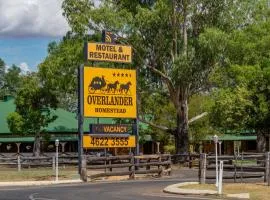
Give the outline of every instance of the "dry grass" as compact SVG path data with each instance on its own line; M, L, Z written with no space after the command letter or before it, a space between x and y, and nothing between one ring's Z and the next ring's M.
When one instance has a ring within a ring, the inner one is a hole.
M23 168L19 173L16 168L12 168L2 167L0 169L0 180L1 182L8 181L33 181L50 180L54 180L55 178L55 172L51 169L53 168L26 168L28 169ZM71 179L75 179L79 178L77 167L69 167L67 168L59 168L59 180Z
M247 184L233 183L226 183L224 184L223 185L223 190L224 194L228 194L245 193L249 193L250 195L250 199L253 200L269 200L270 198L270 187L269 187L262 183ZM201 189L201 190L205 189L209 189L216 190L216 189L215 185L211 184L198 184L196 185L189 185L181 187L182 188L197 189Z

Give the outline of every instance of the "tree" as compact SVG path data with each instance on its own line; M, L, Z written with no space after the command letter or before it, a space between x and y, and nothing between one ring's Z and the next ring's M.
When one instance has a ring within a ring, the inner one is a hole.
M214 75L214 79L213 80L217 89L213 95L213 104L210 116L212 122L217 128L225 130L233 130L236 132L241 132L241 130L255 130L257 135L257 152L264 152L266 145L266 137L269 133L270 128L269 124L270 116L270 89L269 91L270 78L269 33L270 29L269 18L265 18L269 20L263 20L248 26L241 30L234 31L231 35L227 46L226 55L229 65L225 68L219 69Z
M7 71L4 76L4 82L3 89L6 95L9 95L16 96L17 92L20 88L22 84L22 80L21 69L15 65L13 64Z
M0 57L0 96L2 96L4 92L3 89L4 83L5 69L5 63Z
M57 100L55 94L49 89L42 86L38 78L35 74L32 74L24 77L22 86L17 93L15 100L16 107L16 111L8 115L7 120L9 128L12 132L16 134L27 135L34 135L35 137L33 152L35 156L40 156L40 142L41 134L45 133L45 129L49 123L53 122L56 118L56 116L51 114L51 109L56 109L57 104Z
M175 127L171 128L160 125L158 126L175 137L176 153L184 153L188 151L188 101L191 96L205 89L209 73L217 63L222 62L222 54L224 50L223 41L225 41L227 36L225 31L230 31L234 29L246 19L241 15L238 16L238 9L234 6L235 1L225 1L219 0L213 1L205 0L189 1L185 0L181 1L169 1L164 0L150 1L133 1L129 0L119 1L103 1L98 7L94 7L92 3L86 0L74 1L76 0L65 0L63 3L64 15L67 19L71 27L74 34L82 35L86 34L89 30L99 32L103 29L111 30L117 34L121 38L119 42L133 45L134 52L134 60L133 67L138 67L140 73L147 71L150 77L157 77L162 84L160 88L171 102L175 111L174 117L176 122ZM245 4L240 1L237 7L245 7ZM240 21L232 23L236 19Z
M83 40L79 37L73 36L69 33L57 44L53 43L49 44L48 51L48 55L44 61L38 65L38 74L44 86L58 92L57 97L59 102L59 106L71 112L75 112L77 108L77 93L76 95L77 87L77 69L83 61Z

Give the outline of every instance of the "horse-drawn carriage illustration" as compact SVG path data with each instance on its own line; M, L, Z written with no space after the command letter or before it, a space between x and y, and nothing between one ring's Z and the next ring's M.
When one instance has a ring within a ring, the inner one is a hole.
M88 87L89 94L90 93L94 93L98 90L102 91L106 87L106 83L105 78L104 76L100 77L96 76L97 77L94 77Z
M94 77L88 86L88 92L91 94L96 93L94 92L99 91L99 93L119 94L126 94L130 93L130 89L131 83L130 81L125 84L120 84L118 80L114 81L116 82L107 83L104 76L98 77L100 76L95 76L97 77ZM118 89L118 85L120 85L119 87Z

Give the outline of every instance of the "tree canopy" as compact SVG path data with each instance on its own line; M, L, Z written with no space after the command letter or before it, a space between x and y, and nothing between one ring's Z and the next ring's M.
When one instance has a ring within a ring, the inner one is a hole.
M44 133L44 130L48 124L56 119L56 116L51 114L51 109L55 109L57 106L57 100L55 94L51 92L48 88L42 87L38 78L35 74L32 74L24 77L22 86L17 93L15 100L16 108L15 112L9 114L7 119L8 125L11 131L16 134L27 135L35 135L34 152L35 156L39 156L40 152L40 139L41 133Z
M256 130L258 137L258 151L265 151L265 134L269 133L270 107L270 73L269 34L270 28L269 21L261 21L247 27L242 30L237 30L231 34L231 38L228 42L228 48L226 56L229 64L226 68L218 69L215 74L213 80L218 89L213 94L213 105L211 115L212 123L217 127L221 129L228 129L236 131L247 130Z

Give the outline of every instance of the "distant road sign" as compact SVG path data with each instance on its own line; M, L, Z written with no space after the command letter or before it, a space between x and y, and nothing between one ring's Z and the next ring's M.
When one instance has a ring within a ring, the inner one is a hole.
M103 30L102 33L102 42L109 43L115 43L115 41L117 38L115 34L114 33L109 31Z
M83 138L83 147L86 148L107 148L126 147L136 147L136 141L135 136L121 137L96 137L88 135L84 135Z
M136 70L114 69L110 68L84 67L84 117L102 117L125 118L136 118L137 114L136 103Z
M106 43L87 43L86 48L86 59L90 61L105 61L114 62L127 63L131 63L132 61L132 47L130 46Z

